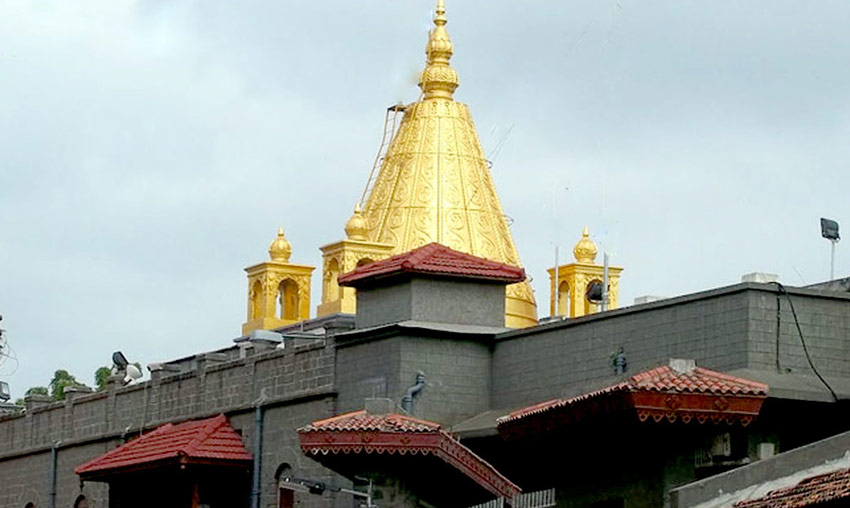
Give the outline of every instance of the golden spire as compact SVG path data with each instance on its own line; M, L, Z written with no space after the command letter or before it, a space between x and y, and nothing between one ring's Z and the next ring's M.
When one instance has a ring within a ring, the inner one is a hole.
M594 263L598 252L597 247L593 241L589 236L588 228L585 226L583 230L582 236L578 243L574 247L573 251L577 262L590 264Z
M284 236L284 232L283 227L279 227L277 236L270 245L269 250L269 254L272 261L288 263L291 253L291 244Z
M438 98L451 100L454 92L459 85L459 78L457 72L451 67L449 62L453 52L453 45L445 26L447 22L444 0L438 0L434 20L435 28L430 31L429 40L426 46L427 63L425 68L420 75L419 86L424 93L425 100Z
M367 240L367 236L368 228L367 223L361 211L359 203L355 205L354 213L345 225L345 231L348 239L352 240L363 241Z
M459 251L516 266L522 266L468 106L451 98L458 85L457 73L449 64L453 48L446 29L445 5L439 0L426 51L428 62L420 77L420 85L425 99L408 105L397 131L388 147L362 212L367 228L367 241L392 246L392 254L404 253L432 242L437 242ZM525 327L537 324L537 308L533 292L528 281L506 287L506 326Z

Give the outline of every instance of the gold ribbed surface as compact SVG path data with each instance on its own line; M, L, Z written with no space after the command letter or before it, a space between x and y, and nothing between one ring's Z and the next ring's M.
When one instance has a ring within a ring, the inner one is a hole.
M395 246L394 254L408 251L432 242L439 242L453 249L520 267L520 261L467 105L450 100L434 98L415 103L407 108L397 134L387 153L363 212L369 226L368 240ZM507 287L506 325L513 327L533 326L537 321L536 303L528 281Z

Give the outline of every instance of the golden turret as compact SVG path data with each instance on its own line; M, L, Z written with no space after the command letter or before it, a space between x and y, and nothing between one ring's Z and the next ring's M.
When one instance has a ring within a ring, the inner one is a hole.
M248 300L246 321L242 326L243 336L256 329L272 329L292 324L309 318L310 304L311 275L315 267L290 263L291 245L284 235L282 226L268 248L270 260L245 268L248 278Z
M579 240L574 247L575 262L548 269L550 280L550 315L576 318L599 311L598 305L590 301L586 298L589 286L595 282L602 283L604 277L603 273L604 267L595 263L598 251L597 246L591 238L587 227L585 227ZM609 266L608 310L612 310L618 308L618 297L619 281L623 268Z
M351 304L334 303L349 298L336 284L335 275L350 268L349 259L367 255L371 260L391 254L403 253L432 242L439 242L453 249L519 267L520 261L473 122L467 106L452 99L459 84L458 74L450 65L453 47L446 28L447 20L444 2L439 0L426 48L427 63L420 76L419 83L424 99L404 107L404 115L397 132L389 146L362 212L366 227L365 238L369 252L354 254L356 245L345 227L350 240L323 247L325 272L322 303L318 313L347 312L353 308L353 297ZM526 281L508 286L506 298L506 326L525 327L537 324L537 308L530 284ZM352 256L345 257L344 252L352 252Z

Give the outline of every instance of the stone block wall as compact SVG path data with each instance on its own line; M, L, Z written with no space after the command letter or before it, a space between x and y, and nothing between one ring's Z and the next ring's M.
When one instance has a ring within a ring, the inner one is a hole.
M616 382L642 370L666 364L669 358L696 359L697 365L720 371L743 369L776 372L777 295L780 309L779 363L783 373L811 374L787 298L778 292L774 284L742 284L719 289L547 325L533 331L513 331L498 337L493 358L493 381L492 408L510 409L558 397L569 397ZM822 374L849 379L850 375L850 294L789 288L790 293L811 357ZM610 355L622 347L628 362L627 376L615 376Z
M791 289L788 294L763 291L752 291L748 293L749 324L748 360L751 368L766 370L779 368L779 372L810 374L811 369L806 358L800 336L801 331L813 362L821 375L847 377L850 373L850 294L809 290ZM792 310L792 304L800 326L798 331Z
M254 403L262 396L266 406L265 415L263 466L263 506L274 506L276 495L274 474L279 462L289 462L311 475L328 476L332 474L300 453L295 429L314 420L330 416L335 409L334 344L321 341L315 344L263 352L241 359L237 357L220 363L199 362L196 369L173 374L157 375L150 381L134 386L111 388L104 392L81 396L29 410L25 414L0 418L0 486L0 508L23 507L29 502L48 507L51 447L58 441L57 507L72 507L78 495L84 494L92 507L106 507L108 496L106 483L85 483L82 489L74 468L139 434L142 429L149 430L164 423L208 417L221 413L227 414L235 428L242 433L247 450L254 452ZM319 499L304 498L307 506L321 506L328 503Z

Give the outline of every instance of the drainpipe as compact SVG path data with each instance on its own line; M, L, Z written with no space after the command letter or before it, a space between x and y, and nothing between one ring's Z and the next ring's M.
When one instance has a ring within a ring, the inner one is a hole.
M56 508L57 480L58 447L61 443L61 440L56 440L51 447L51 465L49 481L50 488L49 489L49 508Z
M413 399L425 386L425 375L420 371L416 376L416 381L414 385L407 389L401 403L401 407L407 414L411 414L413 407Z
M255 432L253 466L251 501L251 508L260 508L261 492L261 477L260 472L262 452L263 416L263 404L266 398L264 389L260 397L255 403Z

